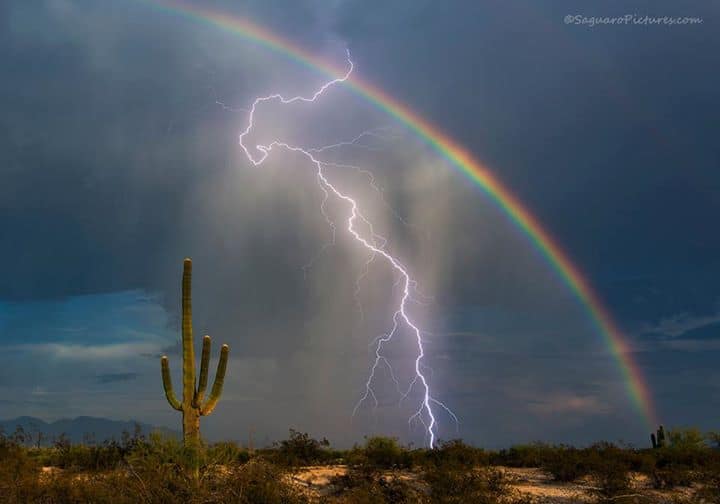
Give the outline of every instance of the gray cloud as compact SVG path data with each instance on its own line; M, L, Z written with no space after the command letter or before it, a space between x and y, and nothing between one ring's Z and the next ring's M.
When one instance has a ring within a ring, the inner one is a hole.
M95 377L98 383L103 384L128 381L137 379L139 375L136 373L109 373L107 374L102 374Z
M710 326L715 326L720 320L720 312L703 315L696 315L688 313L682 313L663 318L655 324L649 325L644 328L644 332L661 335L670 338L676 338L695 332L699 329Z

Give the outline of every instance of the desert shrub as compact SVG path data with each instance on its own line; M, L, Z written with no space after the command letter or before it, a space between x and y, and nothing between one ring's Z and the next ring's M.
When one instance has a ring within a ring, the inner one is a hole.
M705 437L698 428L673 428L668 431L669 444L670 448L684 450L698 450L706 447L705 441Z
M65 468L41 474L39 465L28 455L28 450L13 439L0 436L0 502L56 504L94 502L103 502L123 504L142 502L162 504L172 502L203 503L274 503L299 504L307 502L306 498L294 487L281 469L261 459L243 463L246 452L231 443L219 443L208 448L202 469L200 482L193 481L186 470L187 456L180 442L175 438L153 435L149 439L134 443L122 442L96 447L74 446L64 443L49 450L54 458L64 464ZM122 456L113 459L112 470L94 470L99 465L88 462L96 453L103 453L109 445L115 451L122 447ZM212 458L228 465L221 465L217 462L206 463Z
M582 451L582 463L597 484L596 494L603 498L611 498L623 494L627 494L630 488L630 477L629 473L632 462L632 456L633 450L621 448L613 444L605 442L599 442Z
M123 471L116 471L106 474L93 474L72 480L66 472L49 485L54 496L60 498L49 502L95 502L128 503L145 502L158 504L172 502L201 503L276 504L305 504L307 500L289 481L278 467L260 459L254 459L247 463L226 468L222 471L207 470L202 473L199 484L189 477L180 463L168 463L154 466L150 463L130 465Z
M50 454L48 461L50 465L65 469L88 470L108 470L116 468L121 463L128 452L121 447L119 443L113 441L100 446L69 445L55 448Z
M349 466L359 471L363 471L370 474L384 471L392 469L401 469L413 467L414 459L420 459L424 455L419 455L415 452L411 453L408 449L400 445L396 439L387 437L376 436L367 438L364 446L355 446L344 455L344 459Z
M720 473L720 465L712 450L685 449L669 447L658 451L655 468L649 474L655 488L660 489L669 489L679 486L689 487L696 482L702 482L711 478L712 474Z
M361 467L351 467L346 474L332 478L331 483L335 490L333 494L321 499L321 504L406 504L427 502L427 498L422 492L405 481L398 473L380 476Z
M406 468L412 466L412 460L408 451L399 444L397 439L388 437L375 436L366 439L365 447L362 447L360 460L362 464L374 469Z
M243 464L249 461L252 456L248 450L241 447L236 443L232 442L219 442L207 447L205 454L206 464L209 465L222 465Z
M549 473L556 481L563 482L570 482L575 480L588 474L591 468L585 453L578 449L572 447L560 446L549 451L541 464L542 469Z
M122 468L127 476L127 480L135 486L135 492L141 495L148 494L155 496L162 502L168 501L174 498L178 501L186 501L193 493L194 481L189 477L187 468L191 466L193 455L186 450L180 440L157 433L151 435L146 442L138 444L125 459ZM204 450L200 457L202 482L204 486L213 481L214 471L208 469Z
M667 434L668 440L668 447L677 450L700 450L707 447L705 443L705 435L698 429L694 427L674 427L676 428L669 429Z
M650 475L656 466L656 455L652 449L646 449L642 450L626 450L625 457L630 471L639 472Z
M649 473L655 488L662 489L668 489L678 486L689 486L697 482L704 483L713 480L713 474L720 474L720 452L705 445L697 430L692 429L685 429L681 431L675 430L669 431L675 434L671 439L670 446L652 451L655 458L655 466Z
M691 470L684 466L678 465L668 465L661 468L657 468L650 474L653 487L657 489L671 489L680 486L691 486L691 485L695 479Z
M504 475L500 470L485 468L478 470L454 470L440 467L424 471L423 478L429 488L430 503L461 504L470 502L478 504L494 504L502 501L508 495L508 486Z
M546 459L550 456L554 448L548 445L541 443L535 443L524 445L518 445L489 454L488 460L489 464L511 467L541 467Z
M239 504L300 504L308 502L307 497L289 483L284 472L270 463L259 458L254 458L247 463L233 469L230 474L217 480L217 489L221 498L215 502L231 502Z
M636 467L654 468L654 462L652 458L646 455L641 458L634 449L619 447L611 443L600 442L581 449L565 446L559 446L547 449L541 467L553 476L556 481L565 482L570 482L589 475L595 480L598 486L595 493L602 498L608 498L627 493L630 486L630 477L629 472Z
M22 432L16 431L14 435L6 436L0 432L0 498L8 502L26 502L34 498L37 485L38 473L38 468L35 462L28 456L27 451L23 446Z
M117 504L133 504L139 502L158 504L174 502L195 503L281 504L305 504L308 500L287 481L280 469L260 459L233 467L222 473L214 472L206 473L199 484L187 477L185 471L179 470L177 465L164 465L153 468L147 465L104 473L78 473L69 471L48 477L34 499L17 502L36 502L46 504L101 502Z
M720 475L720 453L716 450L708 448L702 449L682 449L669 447L658 451L655 470L651 471L650 475L656 488L672 488L676 486L690 486L694 483L708 484L716 481L715 475Z
M631 481L627 466L622 461L615 458L601 458L593 463L590 473L597 485L593 492L599 497L601 501L613 500L622 495L626 495L630 493L630 485Z
M56 473L43 477L42 484L37 486L35 499L26 502L49 504L56 504L96 502L119 504L128 504L145 500L126 479L122 474L116 472L104 473L81 473L70 470Z
M422 457L415 457L419 464L458 469L468 469L483 465L487 465L489 461L489 456L484 450L467 445L460 440L456 439L445 442L440 442L438 447L432 450L421 450Z
M184 453L184 449L181 441L173 437L163 435L159 433L152 433L146 442L136 444L131 451L126 455L126 460L140 467L157 467L170 464L177 464L183 461Z
M301 465L333 463L341 458L349 464L348 474L332 480L335 491L321 501L328 504L351 503L530 503L533 499L510 489L502 472L486 468L488 464L521 467L542 467L558 481L571 481L587 475L592 478L595 497L604 502L627 502L623 495L631 494L629 471L648 473L656 489L671 489L677 486L693 487L694 495L684 490L683 504L720 502L720 450L711 446L696 429L669 430L667 447L643 450L601 442L586 448L532 444L491 452L469 446L458 440L442 442L433 450L405 448L395 438L371 437L362 445L345 452L331 451L326 440L317 440L304 433L291 430L289 439L276 444L273 449L257 450L254 455L231 441L206 446L201 459L201 478L198 483L187 475L187 455L179 439L153 434L146 438L137 433L97 445L72 445L62 436L48 449L29 442L21 429L10 435L0 434L0 502L50 504L92 502L124 503L216 502L301 504L308 501L286 470ZM61 469L46 472L40 471L45 464ZM420 467L413 473L400 471L412 467Z
M53 442L53 449L48 452L45 462L49 465L65 469L96 471L101 470L111 470L120 466L127 456L138 447L147 443L137 426L134 433L123 432L120 442L114 439L106 441L99 445L89 444L71 444L68 438L63 433Z
M720 431L710 431L706 433L705 437L710 446L716 449L720 449Z
M316 464L321 463L330 458L329 447L329 443L327 439L317 440L309 436L309 434L290 429L290 434L289 438L274 444L275 449L272 456L273 461L279 464L289 466L299 466Z

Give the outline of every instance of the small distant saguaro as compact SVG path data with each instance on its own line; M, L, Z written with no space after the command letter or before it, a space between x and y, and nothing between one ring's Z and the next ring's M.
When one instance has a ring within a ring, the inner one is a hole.
M229 348L227 344L222 345L214 383L209 396L205 399L205 393L207 387L211 345L211 338L207 334L203 339L201 359L200 375L196 385L195 374L195 361L192 322L192 298L191 293L192 271L192 262L191 258L186 258L183 265L182 288L182 321L183 387L182 402L177 400L172 384L167 356L161 356L161 369L164 389L167 400L174 409L182 412L183 420L183 442L191 458L191 468L195 477L199 477L200 423L200 417L209 415L216 406L222 391L229 353Z

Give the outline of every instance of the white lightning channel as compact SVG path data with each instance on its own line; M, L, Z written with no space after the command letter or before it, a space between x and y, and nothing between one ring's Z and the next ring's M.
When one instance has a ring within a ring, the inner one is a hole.
M418 351L414 365L415 374L406 392L402 393L401 400L406 398L419 382L422 388L422 399L415 414L410 417L408 421L418 420L425 426L427 439L431 448L435 446L437 421L433 406L441 407L457 424L458 420L454 413L444 404L432 396L429 383L423 372L425 352L422 332L406 311L408 302L412 300L410 291L418 285L410 276L406 267L386 250L387 240L373 231L372 224L364 217L355 199L339 190L326 176L323 167L334 165L318 159L313 155L332 148L354 144L361 138L372 133L365 132L349 142L344 142L321 148L302 148L277 140L265 145L259 144L252 149L247 146L245 141L254 128L255 115L259 106L264 103L272 101L287 105L298 102L313 103L331 87L347 81L355 68L348 51L348 70L344 75L326 82L310 96L295 96L288 99L279 93L256 98L249 110L247 127L239 135L239 143L248 160L255 166L260 166L274 148L279 148L305 156L316 168L317 179L324 196L321 206L321 212L333 231L333 244L337 226L325 211L325 205L331 195L348 204L351 216L347 219L347 232L369 252L371 258L367 265L374 259L382 258L396 271L403 287L401 299L393 317L393 325L389 332L376 339L375 358L365 385L365 392L357 403L353 411L353 416L364 401L371 397L377 406L378 401L372 386L376 371L380 365L387 366L398 391L400 391L399 383L387 359L382 353L383 345L391 341L401 325L406 326L412 333L416 342ZM369 239L361 235L356 226L358 220L362 222L369 228L370 235ZM374 179L370 178L374 188Z

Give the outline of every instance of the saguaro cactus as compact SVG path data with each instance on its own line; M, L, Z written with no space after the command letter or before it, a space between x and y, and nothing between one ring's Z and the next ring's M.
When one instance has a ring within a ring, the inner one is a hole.
M657 433L651 433L651 440L653 448L658 449L656 448L661 448L665 446L665 433L663 425L660 425L656 432Z
M197 384L195 378L195 364L192 322L192 301L191 296L192 260L187 257L184 261L182 284L182 325L183 387L182 402L178 401L173 389L167 356L161 356L161 369L164 388L167 400L174 409L182 412L183 420L183 442L191 458L192 469L195 477L198 478L199 468L200 428L200 417L209 415L216 406L222 391L227 364L229 351L229 346L223 343L214 383L209 396L205 401L204 395L207 387L211 342L210 336L204 336L202 348L200 374Z

